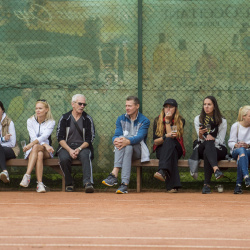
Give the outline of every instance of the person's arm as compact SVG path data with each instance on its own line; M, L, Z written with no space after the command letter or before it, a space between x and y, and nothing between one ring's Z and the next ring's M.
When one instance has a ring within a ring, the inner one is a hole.
M225 140L226 133L227 129L227 123L226 119L222 119L222 123L219 125L218 129L218 133L216 138L215 141L216 144L224 144Z
M112 139L113 144L115 140L121 136L123 136L123 132L121 122L122 116L119 116L116 121L116 127L114 135L112 138Z
M208 129L200 129L199 115L195 117L194 122L195 129L198 137L198 141L204 142L203 141L205 140L204 135L205 132L206 134L207 130Z
M9 133L5 136L4 137L5 142L1 142L1 145L5 147L11 147L9 148L15 147L16 141L16 134L14 124L12 120L9 125L8 132Z
M231 127L230 132L230 136L228 141L228 145L231 150L233 150L234 149L236 144L237 144L237 123L234 123Z

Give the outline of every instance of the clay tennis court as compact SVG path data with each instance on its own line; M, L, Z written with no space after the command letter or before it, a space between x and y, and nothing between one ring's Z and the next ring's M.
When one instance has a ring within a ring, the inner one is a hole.
M245 191L243 195L235 195L230 192L219 193L215 192L210 195L203 195L199 192L188 192L173 194L162 192L145 192L139 193L131 192L126 195L118 195L111 192L97 192L93 194L86 194L82 192L67 193L59 192L50 192L43 194L38 194L34 191L1 192L0 209L1 232L0 237L0 249L121 249L250 249L250 192Z

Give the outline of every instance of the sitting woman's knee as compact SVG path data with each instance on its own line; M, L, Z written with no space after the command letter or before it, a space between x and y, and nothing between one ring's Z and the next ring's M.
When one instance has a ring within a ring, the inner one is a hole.
M44 156L43 152L41 151L39 151L38 154L38 158L37 159L42 161Z

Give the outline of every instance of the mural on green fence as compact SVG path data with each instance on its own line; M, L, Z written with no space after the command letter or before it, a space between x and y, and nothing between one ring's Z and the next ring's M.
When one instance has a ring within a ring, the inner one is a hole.
M85 94L88 102L87 111L94 118L97 134L95 143L96 157L94 165L104 169L112 166L112 146L111 141L117 116L125 112L125 96L138 94L138 48L137 44L138 28L138 5L136 0L89 0L85 1L35 0L1 0L0 7L0 83L1 98L16 125L18 139L27 139L26 121L34 112L35 99L46 98L52 107L52 112L57 121L64 112L70 109L70 100L72 95L79 92ZM217 98L223 114L228 120L229 129L236 117L236 113L239 107L249 102L250 36L250 1L223 1L145 0L142 8L143 50L142 58L143 62L143 112L148 116L152 123L166 98L173 97L177 99L181 113L186 118L185 141L189 156L194 136L193 119L200 111L203 98L207 95L214 94ZM152 143L152 126L151 124L148 143L151 149Z

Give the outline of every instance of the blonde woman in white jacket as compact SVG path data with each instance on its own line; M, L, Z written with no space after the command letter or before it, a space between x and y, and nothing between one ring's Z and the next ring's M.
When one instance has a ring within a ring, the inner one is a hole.
M55 126L55 122L52 115L50 106L46 100L37 100L35 108L35 114L27 120L27 127L29 134L30 139L30 143L22 148L25 153L25 159L29 158L28 159L28 165L26 173L23 177L22 182L21 180L20 186L24 187L28 187L29 183L30 183L31 173L34 167L36 166L37 188L36 192L42 193L46 192L45 186L42 181L43 171L43 160L45 159L52 158L54 150L51 145L51 134Z

